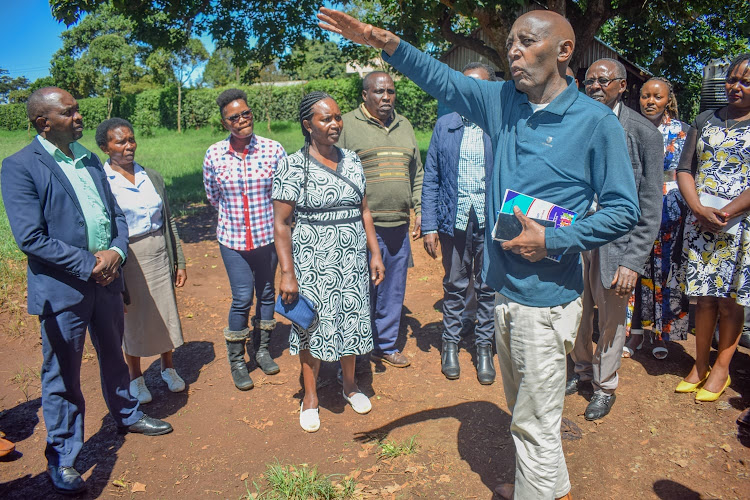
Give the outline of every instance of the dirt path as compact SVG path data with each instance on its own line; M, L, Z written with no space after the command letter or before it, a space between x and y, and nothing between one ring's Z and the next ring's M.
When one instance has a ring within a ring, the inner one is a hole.
M251 363L255 388L243 394L232 386L221 334L230 302L229 286L213 233L213 216L207 209L180 222L190 281L178 294L186 343L175 352L175 363L189 387L184 393L170 394L159 376L158 358L145 359L146 379L155 399L143 410L174 425L175 432L163 437L117 436L100 393L97 360L89 342L81 376L86 402L86 442L77 464L90 488L81 498L116 497L151 498L240 498L255 479L263 485L261 475L271 463L316 465L321 473L354 476L365 498L490 499L494 485L513 480L514 450L508 428L510 419L500 380L491 386L480 386L473 370L471 341L462 340L460 358L463 373L458 381L447 381L440 372L440 311L442 269L439 262L430 260L417 242L413 248L416 267L409 272L401 340L413 365L403 370L368 363L358 366L359 386L373 399L373 412L360 417L344 404L335 376L335 365L325 365L321 371L321 431L306 435L298 426L300 387L298 359L288 354L288 325L279 325L272 348L282 373L267 377ZM674 394L673 388L692 365L693 339L672 344L667 362L657 362L646 348L623 364L617 402L611 414L600 422L587 422L582 415L587 401L581 396L567 397L564 415L580 432L580 439L563 441L575 497L581 499L638 498L687 499L750 498L750 450L737 441L735 421L740 411L750 405L750 380L750 356L741 347L732 364L732 386L717 404L695 404L690 396ZM40 407L40 344L36 318L0 312L0 427L16 444L22 456L0 463L0 498L54 498L44 471L45 430ZM404 443L414 437L417 453L382 460L376 439Z

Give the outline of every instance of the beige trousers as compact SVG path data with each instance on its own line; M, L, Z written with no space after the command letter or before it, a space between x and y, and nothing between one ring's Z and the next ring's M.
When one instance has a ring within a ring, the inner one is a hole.
M613 289L605 289L601 282L599 252L595 250L582 252L584 275L583 313L579 330L571 356L575 364L575 371L582 381L591 381L597 393L613 394L618 385L617 371L620 367L623 349L626 339L626 316L629 296L618 297ZM594 306L598 307L599 327L600 336L595 351L592 342L594 314Z
M516 463L514 500L549 500L565 496L571 488L561 442L560 432L566 377L566 355L573 347L581 316L581 298L555 307L530 307L511 301L501 294L496 294L494 314L497 349L505 395L512 416L510 431L516 448Z

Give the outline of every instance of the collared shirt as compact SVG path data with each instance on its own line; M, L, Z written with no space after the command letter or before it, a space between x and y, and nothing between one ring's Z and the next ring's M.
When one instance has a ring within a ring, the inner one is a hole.
M381 120L370 113L366 107L364 103L360 103L360 108L364 116L368 119L374 121L378 125L383 128L387 130L394 126L395 122L395 111L392 111L391 115L389 118L389 122L386 126Z
M218 210L217 239L222 245L235 250L250 250L273 243L273 207L271 197L273 178L278 161L286 155L282 145L275 141L254 135L243 151L235 152L231 147L229 138L214 144L208 149L204 160L203 173L204 185L208 201Z
M485 153L483 133L481 128L463 117L464 129L459 155L457 191L458 196L455 228L462 231L466 230L468 222L472 206L478 218L479 228L484 228L485 220Z
M123 250L116 247L110 247L111 239L111 221L103 201L91 176L83 162L83 158L90 158L91 152L77 142L73 142L69 145L74 158L68 157L56 146L38 134L37 139L61 168L72 186L83 212L86 229L88 250L93 253L108 249L116 251L124 261L125 257Z
M134 162L134 183L132 183L121 174L113 169L107 161L104 168L109 184L118 204L126 216L130 238L144 235L160 229L163 225L163 217L162 212L163 202L145 171L140 165Z
M612 109L613 113L619 118L622 105L622 101L618 101Z

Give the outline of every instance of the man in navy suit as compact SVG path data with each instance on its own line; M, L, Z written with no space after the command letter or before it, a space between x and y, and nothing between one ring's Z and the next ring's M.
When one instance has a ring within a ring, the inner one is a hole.
M124 316L122 296L123 284L119 271L128 247L128 226L124 215L113 198L101 164L96 156L76 142L82 135L83 125L77 102L67 91L54 87L46 87L33 92L27 103L27 115L39 135L27 146L4 160L0 172L3 199L13 235L19 247L28 256L28 313L40 316L43 362L41 372L43 413L47 430L48 473L56 490L63 493L77 493L85 489L84 481L73 466L84 441L84 401L80 386L80 370L86 330L88 329L99 359L103 395L120 433L134 432L149 435L161 435L172 431L171 424L146 416L138 407L138 401L128 393L129 377L121 349Z

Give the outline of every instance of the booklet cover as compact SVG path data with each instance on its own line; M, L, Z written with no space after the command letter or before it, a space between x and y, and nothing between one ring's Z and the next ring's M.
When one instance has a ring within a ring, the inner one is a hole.
M515 216L513 210L516 206L526 215L545 227L563 227L571 225L577 217L577 213L555 204L521 193L506 188L500 211L497 212L497 220L493 232L493 239L500 241L507 241L519 235L521 231L521 224ZM549 255L545 258L558 262L562 257L558 255Z

